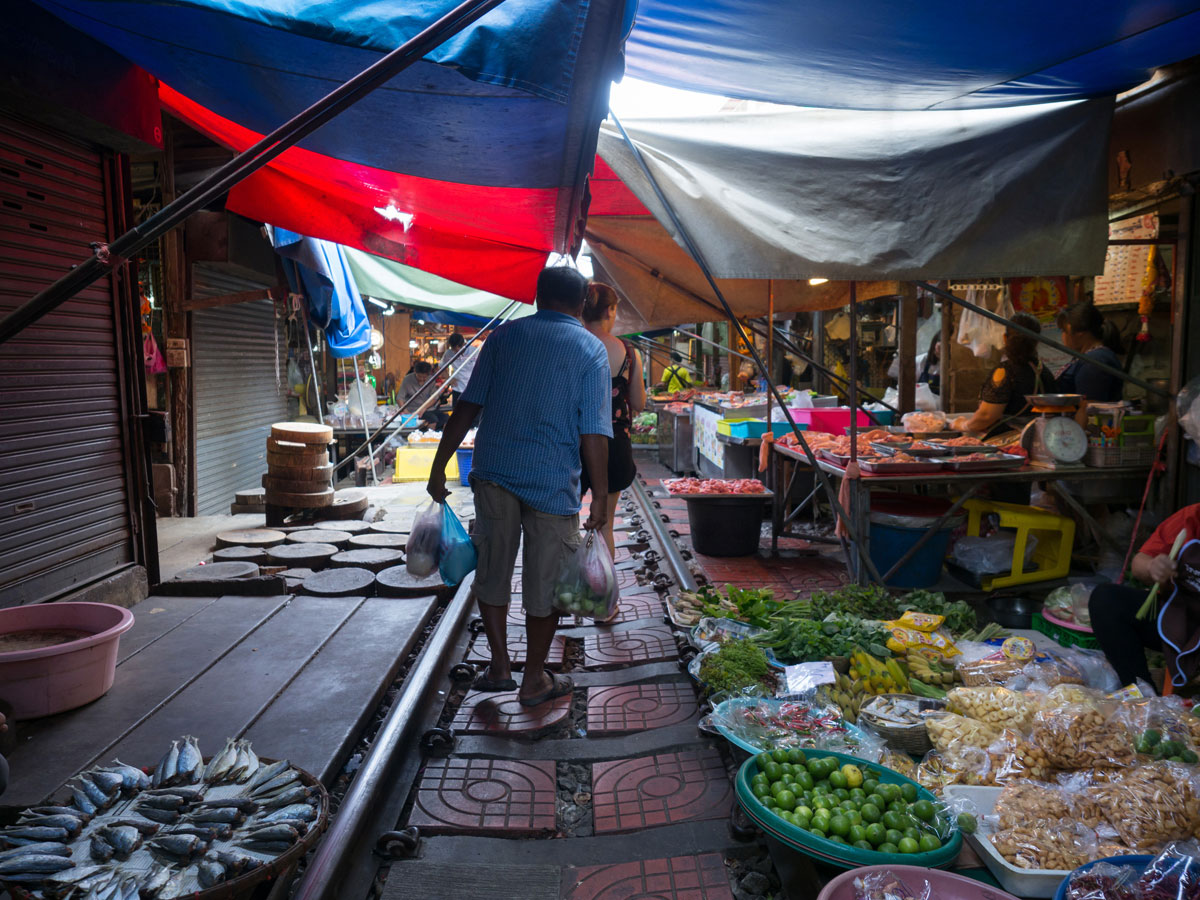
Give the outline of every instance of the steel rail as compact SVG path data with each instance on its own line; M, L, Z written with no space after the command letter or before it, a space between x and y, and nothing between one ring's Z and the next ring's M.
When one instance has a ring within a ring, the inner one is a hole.
M107 244L93 245L93 255L0 320L0 345L124 262L203 207L226 193L229 189L332 120L336 116L500 5L505 0L466 0L401 45L248 148L146 220Z
M635 478L632 487L634 497L643 510L645 520L648 524L652 535L661 548L664 559L671 570L679 589L686 591L696 591L699 586L674 541L664 527L663 523L639 478Z
M352 781L327 832L320 842L292 896L292 900L325 900L338 896L347 867L364 844L373 846L379 834L369 834L370 825L386 831L395 824L374 822L380 806L379 799L390 791L414 744L413 730L418 726L420 708L444 685L439 675L446 662L446 657L475 606L471 589L473 578L467 578L447 607L416 662L405 678L401 689Z

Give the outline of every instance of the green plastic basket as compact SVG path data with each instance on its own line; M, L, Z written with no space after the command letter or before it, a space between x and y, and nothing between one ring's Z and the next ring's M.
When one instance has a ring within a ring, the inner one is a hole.
M1092 634L1062 627L1048 620L1039 612L1035 612L1032 617L1031 628L1051 638L1064 647L1077 647L1083 649L1100 649L1099 641Z
M766 833L788 847L837 867L848 868L886 864L920 866L928 868L942 868L950 865L959 854L962 844L962 834L956 829L949 840L935 851L906 854L891 854L865 850L819 837L776 816L753 794L751 780L758 770L757 757L751 757L740 767L736 781L737 798L749 817ZM833 757L843 764L848 763L881 772L879 781L898 785L914 784L918 791L918 798L938 802L937 797L914 781L888 768L843 753L812 750L812 756Z

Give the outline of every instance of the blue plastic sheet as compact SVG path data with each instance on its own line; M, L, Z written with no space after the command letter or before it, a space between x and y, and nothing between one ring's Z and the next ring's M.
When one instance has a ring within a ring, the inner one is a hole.
M370 325L364 305L353 275L346 263L344 249L339 245L276 228L272 232L276 251L282 258L291 289L305 296L312 322L324 329L331 354L337 358L349 358L365 352L370 348Z

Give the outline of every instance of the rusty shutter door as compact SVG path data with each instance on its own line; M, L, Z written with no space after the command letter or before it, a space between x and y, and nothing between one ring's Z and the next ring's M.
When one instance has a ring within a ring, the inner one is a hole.
M131 518L126 480L122 410L111 279L102 279L0 347L0 607L44 600L133 562ZM107 240L104 173L100 154L46 130L0 115L0 313L7 313L59 277L86 255L89 242Z
M287 420L286 350L278 344L273 302L267 299L196 311L192 313L193 365L195 384L197 515L227 514L237 491L261 487L261 477L266 471L266 441L272 423ZM280 368L278 385L276 369L277 361Z

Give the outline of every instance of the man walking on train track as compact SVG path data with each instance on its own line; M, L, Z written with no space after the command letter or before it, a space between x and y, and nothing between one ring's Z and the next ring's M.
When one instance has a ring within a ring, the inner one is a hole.
M497 692L516 690L507 642L507 613L517 552L523 541L522 592L527 634L527 655L519 691L520 703L530 707L572 692L571 678L546 672L545 665L559 618L552 606L553 586L565 559L579 543L581 457L591 479L593 499L586 528L599 529L607 520L607 444L612 435L609 361L604 347L580 322L587 282L571 268L553 267L539 274L536 314L500 326L484 344L471 377L443 432L426 490L437 502L446 499L445 467L479 414L470 478L475 497L476 524L474 537L479 559L474 588L492 658L473 686L476 690Z

